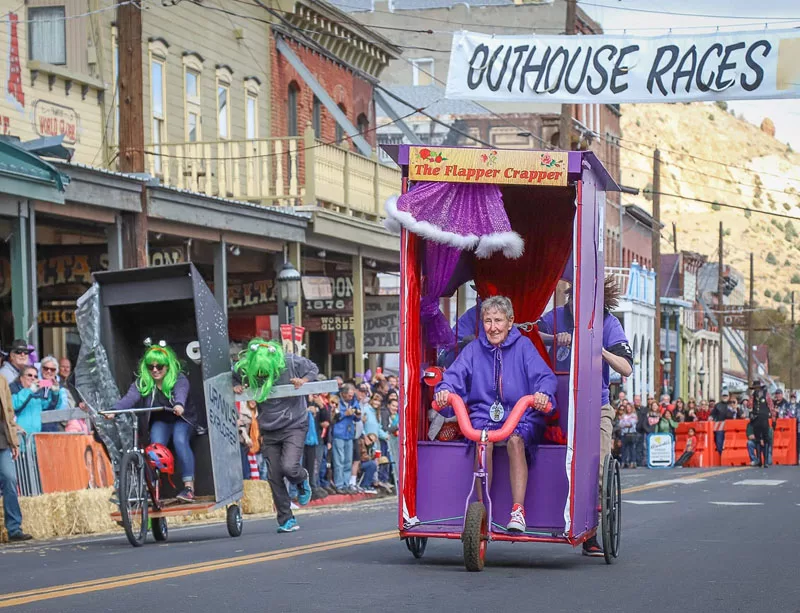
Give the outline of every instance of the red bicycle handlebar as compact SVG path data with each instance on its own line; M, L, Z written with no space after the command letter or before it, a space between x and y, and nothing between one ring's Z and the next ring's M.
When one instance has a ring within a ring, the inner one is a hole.
M533 405L534 395L526 395L519 399L501 428L497 430L488 431L487 440L492 443L506 440L514 431L526 410ZM481 439L482 431L474 428L469 417L469 412L462 398L456 394L450 391L446 405L452 406L455 412L460 430L465 437L478 443ZM443 408L434 400L431 406L439 412ZM548 402L544 413L549 413L553 410L552 403Z

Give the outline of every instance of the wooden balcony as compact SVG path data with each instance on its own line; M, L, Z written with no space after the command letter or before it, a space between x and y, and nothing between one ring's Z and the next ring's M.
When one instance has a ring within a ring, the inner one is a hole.
M380 163L376 154L370 158L315 139L312 128L307 128L303 137L278 137L262 139L172 143L146 146L146 161L149 173L159 178L165 185L213 196L261 203L265 205L286 206L323 207L339 213L378 222L384 215L384 203L389 196L399 193L401 185L400 170Z

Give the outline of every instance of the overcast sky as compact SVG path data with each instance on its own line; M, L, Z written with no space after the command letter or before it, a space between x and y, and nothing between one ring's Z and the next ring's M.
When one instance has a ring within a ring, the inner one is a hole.
M657 3L649 0L578 0L579 6L602 25L610 33L618 33L623 29L641 36L653 36L667 34L672 27L674 32L691 33L715 31L718 26L726 31L763 29L768 22L770 29L800 28L800 0L763 0L759 2L748 0L661 0ZM800 100L753 101L729 101L729 106L758 126L764 117L770 117L776 125L776 137L783 142L789 142L796 151L800 151ZM660 11L659 13L638 11Z

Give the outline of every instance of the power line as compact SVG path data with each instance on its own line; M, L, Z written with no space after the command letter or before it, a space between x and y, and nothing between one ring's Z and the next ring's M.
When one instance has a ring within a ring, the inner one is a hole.
M84 18L93 15L111 10L115 10L120 6L135 4L140 5L139 0L127 0L127 1L79 14L60 17L56 17L44 19L11 20L6 18L0 19L0 23L28 24L32 23L41 24L46 24L58 22L64 22L76 19ZM53 5L39 5L35 8L48 8ZM62 8L59 6L53 6L53 8Z
M740 210L754 214L759 214L788 219L795 221L800 221L800 217L795 217L790 215L750 208L736 205L727 204L703 199L662 192L647 192L653 194L658 194L662 196L674 198L682 200L692 201L711 205Z

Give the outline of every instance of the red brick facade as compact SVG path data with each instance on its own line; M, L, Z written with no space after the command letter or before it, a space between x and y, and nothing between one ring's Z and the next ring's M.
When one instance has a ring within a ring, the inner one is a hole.
M357 127L359 116L364 115L368 121L369 128L375 128L375 111L373 103L373 86L354 74L348 69L294 41L285 39L288 44L337 104L342 107L351 123ZM302 136L306 126L312 124L314 93L295 70L277 50L274 37L270 46L272 78L271 89L271 123L273 136L287 136L289 127L288 106L290 84L295 83L298 89L297 103L298 109L298 134ZM336 138L336 121L330 112L323 106L321 110L321 140L332 143ZM374 148L376 141L375 130L363 134L365 138Z

